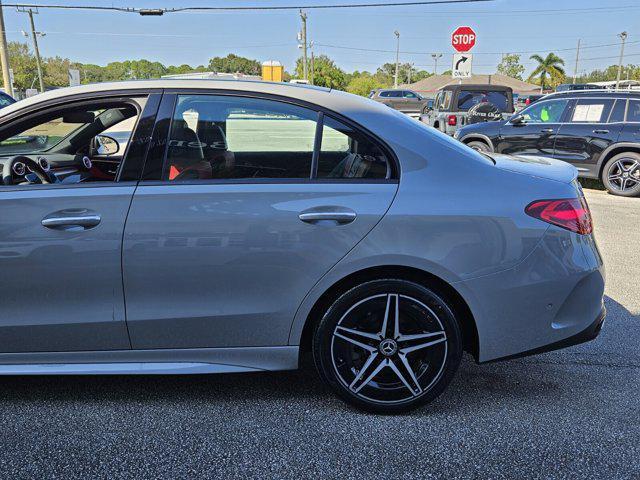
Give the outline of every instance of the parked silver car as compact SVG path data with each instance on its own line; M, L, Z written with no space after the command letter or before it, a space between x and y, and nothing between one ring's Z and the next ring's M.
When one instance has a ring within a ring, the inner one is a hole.
M0 162L4 184L0 191L0 253L2 300L0 319L0 374L143 374L240 372L295 369L303 352L311 351L322 378L346 401L372 411L397 412L431 401L450 383L465 349L480 363L567 346L595 338L603 322L603 264L593 237L590 215L572 166L556 160L483 155L381 104L346 93L319 88L259 82L166 80L91 85L46 92L0 111Z

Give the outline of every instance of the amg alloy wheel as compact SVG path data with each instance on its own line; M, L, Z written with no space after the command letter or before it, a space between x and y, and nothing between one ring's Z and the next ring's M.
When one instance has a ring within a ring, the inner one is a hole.
M636 196L640 195L640 154L632 152L624 152L611 158L606 164L603 170L602 180L608 191L613 194L623 196Z
M402 280L379 280L366 283L352 289L337 300L324 317L316 332L314 347L314 357L323 377L347 401L365 409L382 413L390 413L403 411L432 400L445 388L458 366L461 355L460 330L451 310L441 297L420 285Z

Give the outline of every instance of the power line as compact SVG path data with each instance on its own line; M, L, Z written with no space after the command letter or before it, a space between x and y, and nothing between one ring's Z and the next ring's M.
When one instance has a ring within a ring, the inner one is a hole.
M163 15L164 13L185 12L216 11L274 11L278 10L323 9L366 8L405 6L423 6L449 4L460 4L492 2L496 0L425 0L421 1L406 1L394 3L384 3L380 2L370 3L352 3L321 5L323 4L304 5L261 6L257 5L247 6L191 6L175 8L146 8L128 7L81 5L69 5L51 4L47 5L14 3L7 3L3 6L11 7L72 10L114 11L128 13L137 13L143 15Z
M328 44L316 43L316 45L328 48L368 52L385 53L395 53L395 50L376 49L342 46ZM543 52L551 52L576 51L575 46L570 48L540 49L539 50L523 51L509 51L510 54L531 54ZM617 42L615 43L586 46L582 46L581 49L587 49L600 48L621 45ZM415 51L401 51L400 53L406 54L423 55L428 55L433 52ZM475 55L501 55L506 52L469 52ZM640 39L639 41L627 42L628 45L633 44L640 43Z

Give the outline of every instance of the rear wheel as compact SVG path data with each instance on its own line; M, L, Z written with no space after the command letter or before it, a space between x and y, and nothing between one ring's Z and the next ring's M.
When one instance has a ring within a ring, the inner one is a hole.
M640 154L633 152L624 152L616 155L607 161L603 169L602 176L602 180L607 190L611 194L630 197L640 195Z
M466 143L466 145L475 150L482 152L490 152L490 148L488 144L482 141L476 140Z
M315 332L313 346L314 361L321 375L336 393L348 402L360 408L379 413L395 413L408 410L433 400L446 388L458 367L462 353L462 346L460 328L451 309L445 300L432 290L412 282L396 279L368 281L348 291L335 301L319 324Z

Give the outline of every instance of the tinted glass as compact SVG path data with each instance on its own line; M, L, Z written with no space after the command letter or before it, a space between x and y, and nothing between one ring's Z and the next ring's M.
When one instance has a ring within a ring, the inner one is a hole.
M388 97L390 92L386 91L383 91L379 93L379 96L382 97Z
M493 91L488 90L482 91L473 91L461 90L458 95L458 110L467 110L480 103L490 103L494 105L503 112L507 111L508 107L508 103L507 92Z
M613 99L579 99L576 104L567 121L574 123L601 123L606 122L609 117L609 114L613 105Z
M402 91L389 91L387 96L389 97L396 98L401 98L402 96Z
M623 122L625 113L626 103L627 103L626 99L617 99L611 112L609 119L609 123L618 122Z
M626 121L631 122L640 122L640 100L629 100L629 102Z
M5 94L0 92L0 108L2 108L7 106L13 103L15 103L15 100L9 96Z
M554 100L535 103L521 112L521 114L527 123L558 123L561 121L562 115L569 100L563 99Z
M162 179L167 180L199 180L245 178L309 178L315 137L317 113L301 107L269 100L226 96L180 95L178 99L171 126L169 143Z
M346 125L331 118L325 116L323 127L320 153L318 160L318 178L340 178L351 179L355 178L382 179L388 178L390 172L388 160L380 148L366 136Z

